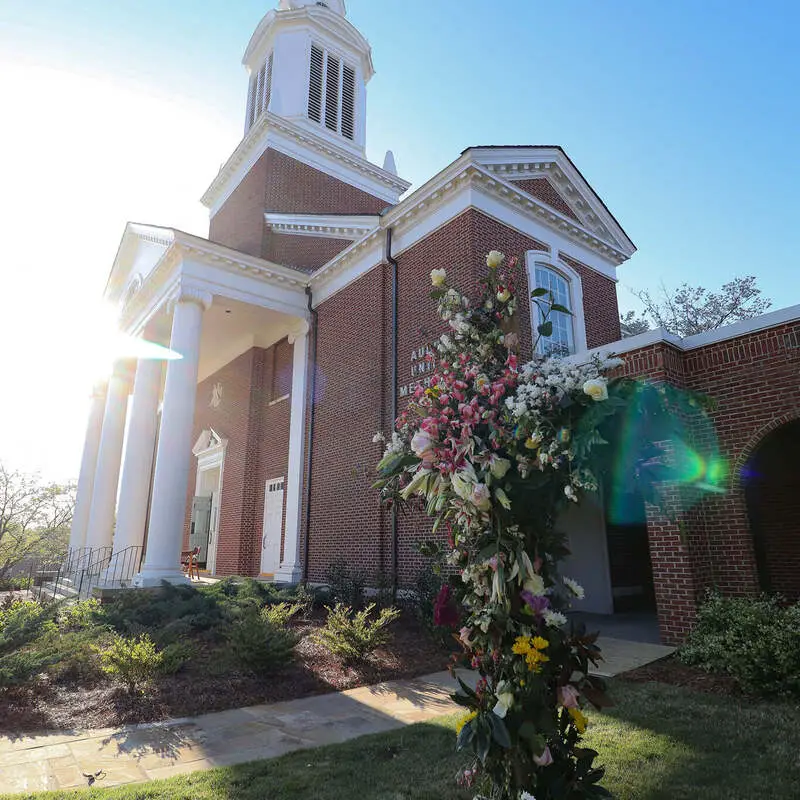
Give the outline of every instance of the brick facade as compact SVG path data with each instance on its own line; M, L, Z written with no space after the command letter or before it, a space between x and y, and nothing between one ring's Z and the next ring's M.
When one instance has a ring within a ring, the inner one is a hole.
M271 148L266 150L210 220L209 239L250 255L269 259L272 251L287 246L283 243L271 244L269 240L273 237L264 217L264 212L318 214L378 214L390 204L376 197Z
M511 181L516 187L547 204L552 208L577 222L578 218L563 198L553 186L547 178L535 178Z

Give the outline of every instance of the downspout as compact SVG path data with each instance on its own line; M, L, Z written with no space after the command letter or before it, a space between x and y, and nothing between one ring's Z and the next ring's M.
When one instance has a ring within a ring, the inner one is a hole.
M385 257L388 264L392 267L391 304L391 398L391 431L395 430L395 421L398 415L398 262L392 257L392 238L393 230L390 225L386 228L385 251ZM391 511L391 533L392 545L391 552L392 576L392 596L396 601L398 589L398 521L396 504L392 504Z
M305 500L306 504L305 517L305 537L303 567L303 581L307 583L309 570L311 502L314 432L317 365L317 312L313 307L313 295L310 285L305 290L308 301L308 309L311 320L311 342L310 367L311 371L310 382L310 404L308 426L308 436L305 468L306 472Z

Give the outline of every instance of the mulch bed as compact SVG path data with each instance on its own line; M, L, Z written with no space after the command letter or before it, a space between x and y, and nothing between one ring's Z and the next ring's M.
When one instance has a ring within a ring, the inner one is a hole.
M308 636L321 624L319 618L294 626L302 638L296 649L295 661L280 672L266 676L255 676L220 670L211 651L200 651L188 667L176 675L163 677L144 695L130 695L116 684L103 680L91 687L59 684L42 680L34 687L0 692L0 732L13 734L49 730L93 729L156 721L297 698L369 685L387 680L415 677L447 668L451 650L438 644L411 615L404 614L393 626L393 638L387 646L376 651L365 666L345 667L324 648L314 643Z
M707 672L701 669L683 664L673 655L619 675L621 679L635 683L652 682L660 682L710 694L742 697L747 695L741 690L734 678L726 675Z

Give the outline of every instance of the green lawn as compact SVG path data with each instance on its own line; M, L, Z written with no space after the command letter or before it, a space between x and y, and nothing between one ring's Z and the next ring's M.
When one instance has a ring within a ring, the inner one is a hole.
M611 687L618 705L605 714L593 714L587 742L601 753L599 761L607 766L606 786L621 800L797 800L800 765L800 703L750 701L695 693L662 684L638 685L618 682ZM98 798L105 800L294 800L301 798L332 800L469 800L473 794L459 791L452 780L462 760L453 751L453 717L430 724L417 725L388 734L367 737L346 744L299 752L280 758L151 783L117 788L13 796L55 800Z

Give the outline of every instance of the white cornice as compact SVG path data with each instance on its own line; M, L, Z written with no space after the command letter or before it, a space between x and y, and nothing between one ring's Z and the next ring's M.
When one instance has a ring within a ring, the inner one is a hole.
M261 20L249 42L243 57L242 63L251 70L261 62L271 43L279 32L287 28L295 29L305 27L324 32L325 36L331 38L341 46L359 53L365 82L369 81L374 74L370 43L346 18L326 8L319 6L306 6L300 9L280 11L271 9Z
M800 322L800 305L794 305L746 320L681 339L662 328L647 331L588 351L589 354L604 354L608 352L620 354L628 353L661 343L666 344L682 352L687 352L756 333L783 325Z
M224 165L201 199L214 215L269 146L369 193L386 200L387 204L395 203L401 194L410 187L410 183L312 132L290 122L270 112L264 112L253 125Z
M584 228L626 254L628 258L636 251L636 247L596 193L560 147L475 147L465 151L486 168L506 181L521 180L532 177L547 176L579 217Z
M377 215L333 215L311 214L287 214L266 212L265 217L267 223L275 233L324 238L357 240L361 238L379 226L379 219Z
M565 215L561 214L475 162L466 154L380 217L380 228L357 241L313 274L310 284L316 293L321 292L323 298L349 282L378 264L379 260L366 263L377 255L380 259L379 243L386 227L393 227L398 242L403 239L403 250L469 208L475 208L505 224L548 245L551 250L564 250L567 255L585 263L587 255L576 254L574 245L578 245L582 252L594 255L590 267L616 281L616 267L629 258L625 252L600 239ZM403 237L403 231L414 225L419 234Z

